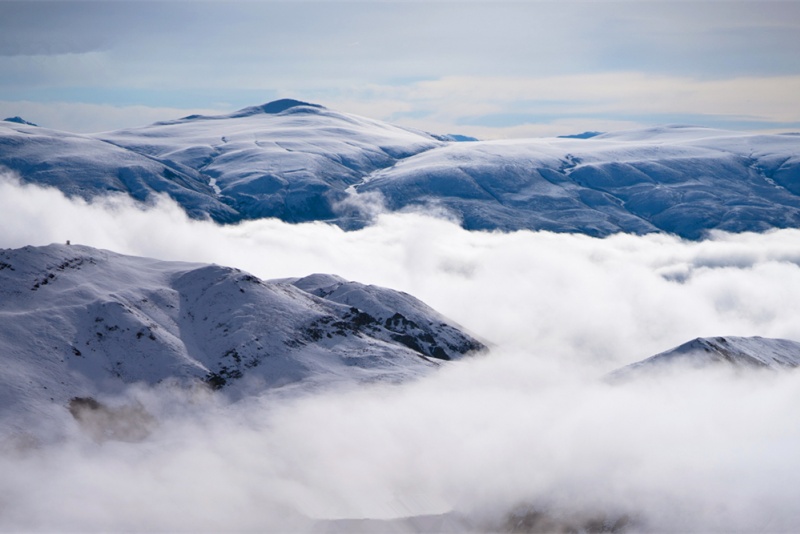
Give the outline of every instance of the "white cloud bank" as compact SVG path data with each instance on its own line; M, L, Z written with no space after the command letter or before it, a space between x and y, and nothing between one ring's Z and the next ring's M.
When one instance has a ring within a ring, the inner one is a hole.
M29 451L0 453L0 530L300 530L314 528L307 518L391 517L458 510L477 526L494 521L519 504L550 508L554 513L599 512L631 515L644 530L798 530L800 523L796 502L800 494L800 433L791 413L800 400L797 373L740 375L714 371L613 387L598 380L605 372L702 335L758 335L800 340L800 231L786 230L766 234L720 235L704 242L686 242L667 236L615 236L604 239L545 233L470 233L447 221L416 214L382 215L373 227L350 233L322 224L290 225L266 219L227 227L189 220L168 200L144 212L121 199L91 204L67 200L57 191L22 186L7 178L0 181L1 247L66 241L140 255L234 265L266 278L327 272L410 292L495 345L491 354L453 365L423 380L395 387L376 386L290 398L272 395L232 405L210 399L178 399L170 392L133 392L161 421L155 433L141 444L94 443L84 436Z

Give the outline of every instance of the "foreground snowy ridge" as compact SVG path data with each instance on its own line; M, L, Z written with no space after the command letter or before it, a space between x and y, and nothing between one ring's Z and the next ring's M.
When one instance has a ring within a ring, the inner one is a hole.
M747 337L725 336L726 337L698 338L674 348L621 368L608 376L613 380L629 378L640 375L681 366L693 368L705 368L710 366L725 365L743 369L760 369L781 370L792 369L800 366L800 343L791 340L757 337Z
M0 405L4 411L0 416L26 417L53 404L66 407L71 398L119 392L132 382L152 385L166 381L188 384L199 381L235 394L294 383L377 380L396 381L420 375L444 362L484 348L482 344L414 297L392 290L350 282L327 274L289 280L265 281L234 268L131 257L83 246L51 245L0 251Z
M673 126L598 135L587 138L551 138L485 142L454 142L455 137L419 132L293 100L282 100L220 116L192 116L142 127L86 136L54 131L19 122L0 122L0 166L13 170L25 182L57 187L68 195L90 198L118 191L145 202L155 193L167 193L193 217L209 217L221 223L274 216L288 222L329 221L348 229L363 226L384 206L391 210L435 208L449 212L467 229L544 230L603 236L618 232L667 232L697 240L713 229L735 232L800 227L800 135L758 135L694 127Z

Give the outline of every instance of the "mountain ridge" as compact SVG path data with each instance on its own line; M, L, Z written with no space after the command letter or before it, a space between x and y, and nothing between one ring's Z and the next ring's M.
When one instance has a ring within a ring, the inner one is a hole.
M293 99L284 99L218 116L192 116L142 127L82 136L14 123L0 122L0 165L17 173L23 182L56 187L68 195L89 199L118 191L144 203L158 194L168 194L194 218L210 218L223 224L272 216L291 223L325 221L349 230L367 226L380 209L448 212L468 230L535 230L580 233L601 237L620 232L641 234L663 232L698 240L715 230L738 232L800 227L800 138L791 135L751 134L680 125L601 133L588 138L543 138L518 140L455 142L456 136L438 135L404 128Z

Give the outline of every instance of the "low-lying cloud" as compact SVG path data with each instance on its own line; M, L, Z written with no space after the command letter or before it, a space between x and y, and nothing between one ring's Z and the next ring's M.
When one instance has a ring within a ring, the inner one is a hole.
M169 390L132 390L129 395L157 419L152 434L140 443L95 442L72 423L72 438L36 448L0 452L0 528L8 530L309 530L332 527L315 519L386 518L456 512L477 530L500 525L509 511L531 507L569 516L582 513L626 516L643 530L796 530L800 525L796 504L800 487L799 432L789 412L800 400L797 374L751 373L711 370L611 386L600 379L607 372L698 336L755 335L800 340L800 231L785 230L762 234L719 234L698 243L663 235L595 237L539 232L489 233L464 231L454 223L416 213L379 215L373 226L351 233L323 224L290 225L271 219L228 226L190 220L167 199L143 210L122 197L93 203L69 200L56 191L23 186L8 177L0 182L1 247L17 247L67 241L162 259L224 263L269 279L321 272L408 291L494 345L491 353L447 366L423 380L397 386L374 385L292 396L277 392L231 404L216 396L189 396Z

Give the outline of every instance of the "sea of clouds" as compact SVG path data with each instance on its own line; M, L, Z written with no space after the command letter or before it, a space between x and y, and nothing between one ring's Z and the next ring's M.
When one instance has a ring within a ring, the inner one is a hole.
M450 220L421 213L381 214L372 226L350 233L322 223L292 225L270 219L229 226L192 220L165 198L145 209L120 196L93 202L70 200L57 191L24 185L7 175L0 180L1 248L67 241L167 260L210 262L237 267L266 279L324 272L412 293L492 346L488 353L447 365L426 378L401 385L368 385L295 394L275 392L233 403L218 395L135 388L128 393L158 419L153 434L140 443L96 442L77 430L65 440L28 447L7 447L0 452L0 530L145 531L335 531L341 519L380 519L445 514L441 529L501 529L511 511L542 510L562 519L586 514L629 518L632 531L788 531L800 529L800 429L790 411L800 405L800 377L795 373L740 373L724 369L675 373L615 385L602 380L608 372L699 336L752 335L800 340L800 230L783 230L760 234L717 234L697 243L663 235L616 235L604 239L542 232L467 232ZM379 523L393 532L412 527L407 523Z

